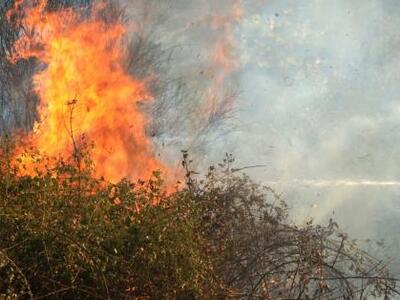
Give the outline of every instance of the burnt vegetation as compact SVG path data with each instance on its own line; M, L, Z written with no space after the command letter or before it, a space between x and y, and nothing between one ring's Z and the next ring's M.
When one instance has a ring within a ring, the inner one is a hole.
M94 176L89 141L76 148L73 133L71 139L74 150L70 157L60 159L39 155L34 149L26 148L24 153L15 160L16 138L6 138L13 131L30 131L38 117L36 111L38 103L32 84L32 76L41 65L33 58L12 63L6 58L12 53L15 40L24 32L16 16L8 20L5 15L15 1L4 1L0 6L0 132L2 136L0 151L0 299L365 299L374 298L389 299L397 295L396 282L383 262L363 251L331 220L325 225L316 225L310 222L303 226L292 225L286 204L273 189L257 184L236 169L233 157L228 154L218 166L212 166L204 176L199 176L194 170L188 152L183 151L182 165L186 181L177 189L165 194L163 176L156 171L150 180L133 182L126 179L114 184ZM148 135L157 138L196 124L199 139L229 115L230 94L212 109L209 118L195 119L198 111L197 103L189 103L187 99L199 99L180 78L159 77L151 88L157 96L152 106L142 108L156 119L148 128ZM150 74L167 74L166 67L173 58L173 49L165 50L152 39L154 33L145 26L132 38L127 50L126 70L136 77L143 78ZM55 10L67 7L90 7L90 1L55 1L48 1L48 10ZM123 8L110 5L102 17L111 21L126 18ZM30 176L20 176L25 167L25 158L36 161ZM145 6L141 13L144 21L148 20Z

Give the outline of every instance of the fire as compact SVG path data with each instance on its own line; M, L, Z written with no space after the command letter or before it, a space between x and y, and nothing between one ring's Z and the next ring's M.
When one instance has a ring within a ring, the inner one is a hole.
M207 92L206 96L205 111L209 114L213 112L218 106L224 110L228 111L233 107L232 98L230 95L230 91L225 88L229 82L230 76L240 69L241 67L240 59L235 51L236 47L236 41L234 33L235 28L243 18L244 14L244 11L240 1L234 0L229 1L229 8L226 15L216 15L206 20L206 24L213 30L218 33L214 43L213 50L209 64L211 73L213 78Z
M40 98L39 116L40 120L28 137L33 146L43 154L54 157L66 157L79 147L83 136L94 143L92 154L96 176L102 176L111 181L117 181L124 177L135 179L140 178L144 179L149 178L154 170L167 171L167 167L155 158L151 142L145 132L146 123L150 120L140 111L139 102L152 101L152 96L146 87L148 82L135 79L126 73L122 63L124 59L124 40L126 29L122 23L117 22L109 24L102 20L98 13L103 7L104 3L98 2L94 7L90 17L82 17L76 10L68 9L53 12L46 9L47 1L41 0L34 5L29 1L19 0L13 10L23 9L24 16L23 23L27 34L23 35L15 45L15 55L10 59L14 61L24 58L35 57L43 64L43 68L33 77L35 88Z

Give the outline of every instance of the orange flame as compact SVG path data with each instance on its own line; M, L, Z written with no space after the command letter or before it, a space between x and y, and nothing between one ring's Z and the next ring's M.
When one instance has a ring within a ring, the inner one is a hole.
M15 61L22 58L37 57L46 67L34 76L35 89L41 100L39 110L40 121L28 138L36 148L44 155L65 157L73 152L73 141L83 135L95 144L92 154L96 174L114 182L126 177L133 179L148 179L154 170L165 172L168 168L155 158L151 143L145 133L147 119L138 107L139 101L152 101L152 96L146 88L146 82L137 80L128 75L121 64L124 58L123 46L125 30L124 25L117 22L109 24L94 15L101 9L100 1L95 7L91 17L82 18L76 11L69 9L51 12L46 9L47 1L41 0L34 6L31 1L19 0L17 9L23 5L25 10L23 23L27 33L15 44L16 54L11 59ZM30 7L25 3L31 3Z
M235 26L238 25L243 18L244 14L244 10L239 0L230 0L229 2L230 9L226 15L215 15L205 20L205 22L213 31L218 32L217 37L214 43L213 52L209 63L210 67L209 67L213 78L206 95L205 112L207 114L213 111L217 105L228 106L226 107L221 107L228 110L233 106L232 100L229 96L229 92L226 88L229 77L241 68L241 62L235 50L236 46L236 41L234 33ZM222 103L215 103L219 101Z

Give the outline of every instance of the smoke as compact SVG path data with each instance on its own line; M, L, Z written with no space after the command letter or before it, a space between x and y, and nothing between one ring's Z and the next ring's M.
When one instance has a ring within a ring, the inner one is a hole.
M317 222L323 222L334 214L336 219L357 238L385 238L392 244L387 253L396 253L400 239L398 229L400 172L398 167L400 110L399 102L400 38L400 4L396 0L280 1L242 0L201 0L197 1L177 0L120 0L119 3L127 9L126 16L131 22L131 58L141 57L142 67L133 64L129 71L137 77L157 76L158 81L152 88L158 95L152 107L145 107L153 117L147 133L154 138L158 153L164 161L177 162L180 149L190 149L205 166L218 161L225 152L233 153L241 166L267 164L267 168L246 170L256 179L277 189L294 209L293 218L299 220L312 216Z
M157 95L154 104L150 109L152 116L152 123L149 129L150 134L158 146L160 156L171 162L179 161L179 151L186 148L197 161L205 165L209 163L211 149L215 150L216 145L223 147L226 135L233 130L235 123L232 119L240 89L240 75L242 68L236 31L244 15L244 8L240 1L235 0L211 1L206 0L193 2L183 1L168 1L152 0L150 1L120 1L121 5L127 9L127 18L130 19L133 44L142 43L154 43L153 49L158 48L158 54L155 58L157 67Z
M362 180L358 181L341 179L342 180L301 180L295 179L290 182L268 182L270 185L277 184L281 183L289 185L315 187L350 187L354 186L361 187L366 187L370 186L375 187L396 186L400 186L400 181L378 181Z
M255 10L250 9L258 1L249 1L244 18L239 28L241 58L244 68L241 79L242 96L239 100L241 129L227 139L228 150L234 153L242 165L268 164L268 168L249 170L254 177L263 182L275 182L274 187L284 195L294 209L293 219L301 220L305 217L312 217L318 222L324 222L333 215L355 237L376 239L384 238L390 246L388 254L397 254L400 237L398 231L399 204L398 199L400 192L398 185L400 174L397 162L399 157L399 93L400 35L397 29L400 22L400 4L395 1L288 1L259 2Z
M384 1L341 0L332 2L316 0L306 1L205 1L150 1L158 7L161 23L159 37L162 45L177 46L170 72L178 78L182 77L199 91L208 90L212 85L210 74L216 73L210 64L214 47L219 39L228 44L232 62L237 62L224 78L223 87L240 93L234 99L234 119L218 128L207 132L194 149L200 148L205 165L218 161L226 151L234 154L240 166L266 164L267 168L247 169L248 173L263 183L270 184L281 193L293 209L293 218L300 221L312 216L317 222L324 222L333 216L354 236L361 238L386 239L388 244L387 254L396 254L400 238L397 231L400 208L398 203L400 171L397 167L400 123L398 97L400 90L398 86L400 57L397 50L400 44L400 35L397 29L400 24L400 4L395 1ZM197 123L186 132L175 131L177 144L172 152L191 143L191 135L200 124ZM220 19L228 21L216 30L213 24ZM203 104L203 97L190 97ZM240 8L240 14L233 13L235 5ZM224 71L223 63L218 69Z

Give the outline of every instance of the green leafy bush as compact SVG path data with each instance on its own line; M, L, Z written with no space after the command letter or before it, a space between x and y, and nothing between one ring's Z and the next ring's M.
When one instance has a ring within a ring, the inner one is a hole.
M204 295L210 292L209 279L210 265L199 244L203 245L202 237L197 231L198 225L193 217L193 202L184 197L167 197L162 190L162 180L156 172L154 178L146 182L141 181L134 183L124 180L114 185L91 177L88 169L80 170L71 162L59 161L57 167L47 167L45 171L28 177L17 177L19 164L13 167L6 151L3 151L0 178L0 248L2 260L1 273L8 280L0 286L1 295L32 295L36 297L85 298L109 298L116 299L148 296L154 299L174 298L191 290Z
M233 158L229 155L217 168L211 167L204 179L196 179L185 152L183 164L186 174L186 186L169 195L164 192L162 176L156 172L151 180L132 182L125 180L114 184L92 177L91 172L90 153L84 152L65 160L46 159L33 154L25 154L34 158L40 168L30 176L19 175L24 166L24 159L13 160L14 152L12 143L3 140L0 165L0 293L3 299L227 299L348 299L384 296L388 297L395 293L395 280L390 278L386 268L379 262L360 250L342 234L332 220L326 227L309 224L303 228L289 224L286 205L272 189L256 184L244 175L236 175L238 170L233 168Z

